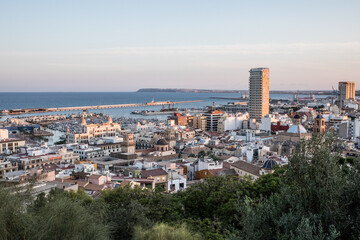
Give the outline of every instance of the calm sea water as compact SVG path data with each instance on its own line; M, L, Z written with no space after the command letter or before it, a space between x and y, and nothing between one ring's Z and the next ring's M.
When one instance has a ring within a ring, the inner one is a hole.
M75 93L77 92L66 93L60 92L54 93L0 93L0 109L40 108L41 107L47 108L52 107L65 107L114 104L137 103L142 103L154 101L178 101L203 100L203 102L180 104L175 106L179 108L198 108L211 105L215 102L218 104L225 104L229 102L237 100L219 99L212 99L212 97L237 98L241 96L240 94L228 93L172 93L162 92L160 93L150 92L83 92ZM131 111L138 110L157 110L161 109L161 106L155 106L153 107L123 108L119 109L94 110L94 112L101 112L105 114L109 114L114 117L127 117L131 116L134 117L137 115L130 115ZM275 94L270 96L271 98L286 99L293 99L293 94ZM151 116L151 118L156 118L163 119L165 116ZM66 115L72 112L64 112Z

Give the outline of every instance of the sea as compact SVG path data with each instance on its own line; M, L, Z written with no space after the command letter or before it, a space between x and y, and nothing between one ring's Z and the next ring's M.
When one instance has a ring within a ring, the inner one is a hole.
M225 104L238 101L229 98L237 98L241 97L241 93L195 93L173 92L2 92L0 95L0 110L11 109L34 108L72 107L81 106L105 105L116 104L139 103L144 103L154 101L181 101L202 100L202 102L176 104L174 107L181 108L201 108L215 104ZM102 113L114 117L148 118L155 119L164 119L164 116L150 116L134 115L130 112L146 110L152 111L160 110L163 106L151 106L145 107L140 107L95 110L90 110L90 112ZM277 99L293 99L293 94L270 94L270 98ZM77 113L81 111L74 111L70 112L43 113L33 114L24 114L19 116L27 116L57 114L66 114ZM2 121L10 116L2 116L1 119ZM307 97L307 95L301 95L298 97ZM215 99L212 97L221 98L225 99ZM325 96L317 96L320 97L327 97ZM10 117L17 117L13 115Z

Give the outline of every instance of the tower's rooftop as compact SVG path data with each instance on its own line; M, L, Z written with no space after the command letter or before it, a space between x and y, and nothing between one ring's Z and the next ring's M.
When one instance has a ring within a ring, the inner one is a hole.
M258 71L269 70L269 68L262 67L260 68L252 68L251 67L250 72L254 71Z

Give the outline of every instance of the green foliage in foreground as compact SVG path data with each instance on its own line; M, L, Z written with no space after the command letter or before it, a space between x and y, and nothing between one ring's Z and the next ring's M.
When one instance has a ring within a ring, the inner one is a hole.
M11 193L5 189L0 189L0 239L92 239L108 239L106 226L96 217L95 210L90 204L86 208L82 201L71 197L70 195L76 195L80 196L84 193L79 193L65 194L61 192L54 191L46 197L42 193L34 202L28 193L19 192Z
M202 238L199 234L195 234L188 230L188 229L185 225L181 225L178 227L172 227L163 223L159 223L161 224L157 224L150 229L144 229L141 227L136 227L135 230L134 236L134 240L201 240Z
M330 240L335 239L360 239L360 167L358 159L349 161L340 157L337 144L333 139L317 136L310 141L300 143L288 166L279 168L272 174L264 175L255 181L239 177L220 177L210 178L190 187L186 191L175 194L166 194L146 189L123 187L112 190L105 190L99 199L94 200L81 191L77 193L54 190L48 195L41 194L34 199L28 192L18 192L0 188L0 239L156 239L304 239Z

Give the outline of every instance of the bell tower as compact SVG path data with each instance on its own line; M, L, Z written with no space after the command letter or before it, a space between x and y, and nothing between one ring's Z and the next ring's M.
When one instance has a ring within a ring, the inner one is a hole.
M313 132L316 133L321 134L325 133L325 119L320 115L319 115L315 118Z
M127 133L123 135L122 152L126 153L130 153L135 154L135 148L134 135L131 133Z
M165 132L165 139L168 143L170 148L171 148L175 147L176 143L176 140L175 131L170 129L166 129Z

